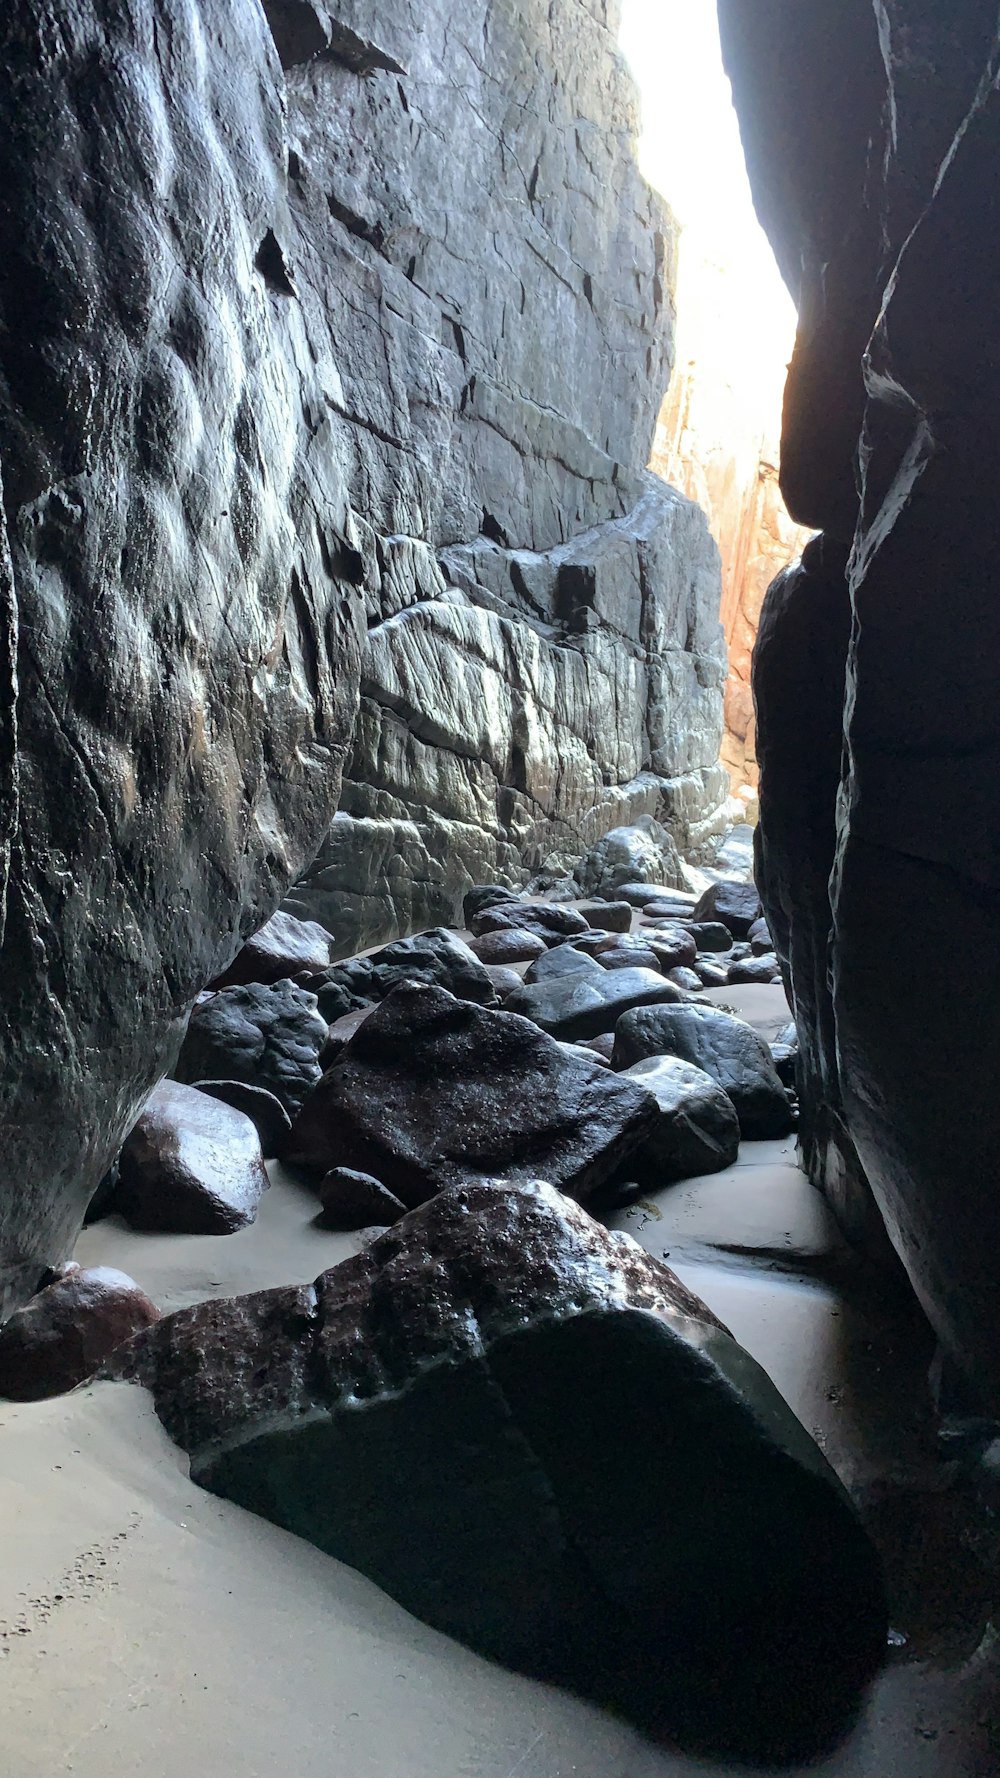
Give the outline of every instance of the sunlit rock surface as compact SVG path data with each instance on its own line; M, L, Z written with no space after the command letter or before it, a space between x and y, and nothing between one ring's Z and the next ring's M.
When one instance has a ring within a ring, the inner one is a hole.
M331 8L269 0L268 13L285 46L296 279L322 290L342 383L327 413L349 468L369 630L359 717L339 815L316 862L287 905L333 930L342 954L396 933L451 920L469 882L514 881L552 859L565 869L606 830L647 814L665 822L688 853L709 852L729 785L718 763L724 661L719 622L719 559L699 510L644 471L672 357L675 223L636 171L634 87L617 50L615 8L569 0L552 3L342 0Z

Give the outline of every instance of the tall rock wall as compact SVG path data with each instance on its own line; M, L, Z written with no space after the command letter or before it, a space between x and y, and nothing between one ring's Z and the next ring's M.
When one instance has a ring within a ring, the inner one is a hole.
M330 10L298 0L267 0L286 68L295 277L322 291L342 384L331 414L356 511L368 627L360 712L339 814L316 861L287 904L329 925L342 951L451 916L471 880L521 881L525 872L571 862L603 832L644 812L665 821L688 854L704 856L721 826L727 781L718 766L724 654L719 626L719 560L700 512L644 470L673 352L674 221L636 171L634 87L616 48L617 10L594 0L345 1Z
M329 842L299 899L335 926L342 947L436 917L474 875L516 876L641 809L666 816L695 848L712 832L722 676L717 559L700 513L643 471L670 355L673 230L634 169L632 91L614 47L615 9L601 0L440 0L440 4L231 0L8 0L0 17L0 132L5 152L0 218L0 962L0 1315L68 1252L89 1197L154 1082L171 1063L192 1001Z
M756 671L761 769L761 876L811 1053L811 1092L832 1109L830 1142L822 1140L822 1103L811 1108L817 1178L830 1154L856 1226L864 1225L866 1175L890 1234L942 1342L994 1414L1000 1397L1000 1301L995 1272L1000 1206L995 1180L1000 1022L993 986L1000 959L1000 869L996 821L1000 523L996 495L1000 385L995 296L1000 282L1000 34L995 3L962 0L944 9L915 0L838 0L806 9L788 0L720 0L720 19L757 202L802 315L784 406L783 485L793 516L826 532L823 547L770 596ZM826 783L808 789L794 759L804 695L825 732ZM803 876L800 822L807 822L809 870Z
M313 303L290 297L276 240L288 232L280 68L262 12L241 0L12 0L0 12L0 130L5 151L0 215L0 601L0 770L3 774L0 1043L0 1314L67 1253L92 1192L151 1087L172 1059L193 997L268 912L310 857L335 806L356 703L363 616L344 473L331 444L327 404L339 386L332 342Z

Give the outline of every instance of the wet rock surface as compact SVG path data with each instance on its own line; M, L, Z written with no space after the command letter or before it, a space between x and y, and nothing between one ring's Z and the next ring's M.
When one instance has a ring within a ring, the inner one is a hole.
M584 1041L615 1029L619 1018L631 1008L672 1003L682 998L682 991L653 970L632 967L598 971L574 969L524 986L510 995L505 1003L506 1010L530 1020L542 1030L564 1041Z
M351 1230L391 1224L407 1213L404 1203L371 1175L346 1167L336 1167L324 1176L317 1189L323 1208L322 1217L324 1226L334 1229Z
M288 905L334 930L345 955L399 933L454 920L469 883L515 884L550 865L567 870L610 829L647 817L663 824L682 853L712 849L729 788L718 762L724 658L718 621L720 566L701 511L646 472L659 404L670 374L676 224L636 171L636 93L618 49L615 14L574 0L545 5L351 0L350 30L380 51L364 72L338 50L287 63L290 251L297 283L320 290L338 350L339 392L328 412L359 517L355 548L368 628L360 710L338 819Z
M624 1073L655 1096L661 1115L660 1121L629 1162L629 1172L642 1184L658 1187L668 1181L718 1171L732 1164L738 1155L741 1131L734 1103L712 1075L674 1055L656 1055L630 1065Z
M995 201L1000 130L997 16L972 0L952 8L854 4L811 12L778 3L759 33L741 6L726 0L719 15L757 205L803 315L785 398L781 480L793 514L824 533L777 589L756 691L761 727L768 726L766 788L762 776L763 884L778 952L803 961L801 1095L813 1178L850 1212L855 1238L877 1257L878 1228L865 1187L869 1183L890 1238L940 1339L992 1416L1000 1399L1000 1303L987 1259L1000 1237L1000 1207L991 1182L997 1139L995 1092L1000 1024L988 986L997 956L996 908L1000 877L993 812L998 765L992 667L1000 641L1000 620L991 592L999 539L995 495L998 370L994 348L997 241L979 220ZM939 961L916 973L879 932L872 910L891 907L895 918L961 932L970 949L959 971ZM812 728L822 767L808 805L807 873L795 881L808 782L799 749ZM921 1009L942 1000L948 1010L932 1032Z
M175 1068L175 1078L190 1085L201 1079L226 1079L264 1088L275 1096L291 1117L321 1077L319 1058L327 1039L328 1023L317 1011L317 996L287 979L270 985L253 984L225 989L201 997L194 1008Z
M190 1454L194 1479L360 1568L418 1616L494 1657L616 1701L640 1716L655 1693L662 1719L705 1719L722 1688L734 1717L761 1685L787 1722L789 1688L863 1684L880 1660L886 1625L878 1561L831 1472L761 1371L671 1272L542 1185L505 1193L484 1186L449 1190L313 1285L183 1310L134 1343L114 1368L149 1387L166 1429ZM618 1433L602 1435L609 1414Z
M581 1052L572 1055L526 1019L475 1007L435 987L401 986L365 1022L327 1073L294 1122L286 1156L291 1161L321 1175L338 1166L372 1174L410 1208L462 1179L495 1178L515 1184L543 1173L556 1186L584 1200L610 1176L656 1120L656 1104L632 1082L623 1083Z
M279 1099L265 1088L240 1081L226 1080L203 1080L192 1083L197 1090L226 1104L247 1116L256 1128L264 1157L270 1158L280 1154L291 1126L289 1115Z
M131 1278L114 1268L69 1266L0 1327L0 1397L18 1401L35 1401L67 1392L94 1375L116 1349L159 1318L159 1310Z
M637 1007L625 1013L615 1026L614 1066L626 1069L648 1058L673 1054L709 1074L723 1088L736 1109L743 1137L765 1139L781 1136L792 1130L794 1120L789 1101L778 1077L768 1045L749 1024L713 1006L688 1004L679 1006Z
M316 993L319 1011L331 1024L345 1015L377 1004L399 984L420 981L445 988L457 996L481 1005L495 1005L496 994L485 964L457 934L443 927L394 942L365 956L353 958L309 979L309 987Z
M724 925L736 940L747 939L756 922L761 918L762 909L759 892L754 884L732 879L724 879L709 885L693 909L692 918L695 922L718 923Z
M175 1081L164 1081L156 1088L122 1148L119 1163L119 1177L110 1208L135 1228L183 1234L229 1234L254 1222L260 1197L268 1185L257 1128L247 1115L216 1098Z
M294 976L302 970L321 971L330 965L333 936L315 922L303 922L280 910L249 939L228 967L211 985L215 988L253 983L269 983Z
M156 1080L172 1063L190 1004L274 907L313 854L335 807L357 702L364 615L347 553L351 529L344 464L315 420L336 377L329 329L305 337L303 302L277 293L257 263L263 243L287 236L286 135L279 63L263 12L222 1L11 0L0 19L0 121L5 147L5 196L0 228L0 451L3 485L0 555L1 940L0 1101L7 1137L0 1191L0 1314L31 1294L42 1270L66 1257L93 1192Z

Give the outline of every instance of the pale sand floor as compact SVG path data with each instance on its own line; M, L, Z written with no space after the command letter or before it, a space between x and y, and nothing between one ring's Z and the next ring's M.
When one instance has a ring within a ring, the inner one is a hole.
M413 1620L363 1578L300 1541L196 1489L140 1390L104 1384L44 1405L0 1405L0 1525L0 1775L8 1778L403 1778L674 1778L721 1769L661 1749L593 1706L492 1666ZM614 1219L692 1283L762 1363L859 1496L883 1487L900 1554L895 1622L909 1642L875 1688L852 1739L810 1772L835 1778L991 1778L1000 1771L996 1745L1000 1659L982 1635L986 1607L962 1569L947 1517L928 1534L922 1503L941 1478L926 1431L926 1341L896 1305L854 1282L824 1205L798 1171L791 1142L744 1145L738 1165L724 1174L671 1187ZM315 1229L313 1196L278 1170L254 1229L223 1239L136 1236L110 1220L84 1232L77 1257L125 1267L164 1305L310 1278L354 1249L355 1240ZM787 1018L779 990L755 987L715 992L770 1034Z

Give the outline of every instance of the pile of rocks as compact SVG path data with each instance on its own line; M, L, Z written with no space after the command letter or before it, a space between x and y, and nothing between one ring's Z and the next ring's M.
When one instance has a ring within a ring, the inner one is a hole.
M427 1621L504 1660L637 1709L637 1687L682 1713L719 1712L719 1682L736 1717L792 1696L854 1694L876 1668L886 1639L879 1564L834 1475L765 1377L705 1304L626 1236L612 1235L592 1216L645 1190L732 1164L742 1138L777 1137L793 1128L794 1032L771 1049L748 1023L705 999L704 981L767 958L756 891L722 879L701 896L625 881L584 902L481 885L465 896L463 931L438 929L340 963L322 929L276 915L196 1003L172 1078L151 1094L92 1210L144 1229L217 1236L249 1226L268 1183L265 1154L309 1176L326 1227L367 1230L360 1253L306 1286L202 1304L164 1319L128 1278L78 1271L53 1280L0 1334L0 1391L25 1399L67 1389L96 1372L148 1384L167 1430L190 1452L195 1479L355 1564Z

